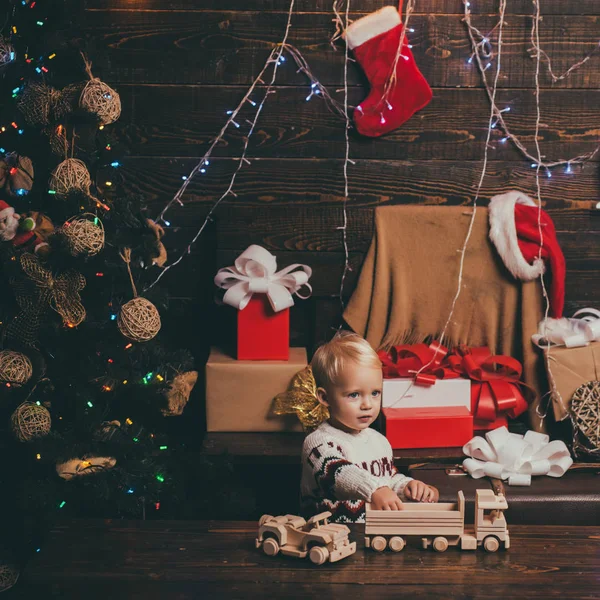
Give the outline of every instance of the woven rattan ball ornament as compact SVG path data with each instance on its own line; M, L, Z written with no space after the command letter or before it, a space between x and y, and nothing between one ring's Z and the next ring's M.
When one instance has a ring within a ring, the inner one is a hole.
M161 326L160 314L154 305L146 299L138 296L130 266L131 260L131 250L127 247L121 255L121 257L126 263L132 286L134 298L122 306L118 318L118 328L125 337L133 341L140 342L148 341L154 338L160 330Z
M5 563L0 565L0 593L6 591L11 588L17 583L20 573L19 569L15 564L11 563Z
M22 353L5 350L0 352L0 383L10 386L19 387L28 382L32 374L32 364L28 357Z
M15 60L16 52L15 54L14 48L8 39L0 35L0 69L6 66Z
M149 301L142 297L136 297L122 306L118 319L118 325L119 329L124 336L132 341L141 342L149 341L156 336L161 327L160 314L154 305Z
M12 428L13 432L18 439L23 442L27 442L37 438L44 437L50 432L51 426L51 417L49 411L43 406L30 402L23 402L13 413L11 419Z
M575 392L571 400L571 413L573 421L578 433L582 435L595 451L600 450L600 381L589 381L578 388Z
M68 242L71 254L74 256L93 256L97 254L104 248L105 242L105 235L103 225L99 218L94 215L89 213L85 213L66 222L62 228L62 231Z
M59 164L52 173L50 181L50 188L58 196L63 197L74 191L80 191L89 196L91 182L91 178L88 170L86 166L80 159L68 158Z
M116 122L121 114L121 101L118 93L109 86L97 78L92 78L85 86L81 94L79 103L81 108L93 114L97 115L100 121L104 126Z

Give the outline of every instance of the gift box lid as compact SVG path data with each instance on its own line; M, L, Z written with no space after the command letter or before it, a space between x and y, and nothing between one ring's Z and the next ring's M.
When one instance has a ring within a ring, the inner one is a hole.
M463 406L451 406L447 407L430 407L408 408L384 408L383 411L387 420L404 419L433 419L437 420L441 418L445 419L452 418L461 418L471 416L470 410Z
M290 348L289 360L285 361L277 360L263 360L259 361L253 360L238 360L229 354L218 348L212 348L207 364L208 368L217 366L222 367L238 367L242 366L250 368L254 370L258 369L267 368L271 369L275 366L285 366L296 365L299 371L307 365L307 353L305 348Z

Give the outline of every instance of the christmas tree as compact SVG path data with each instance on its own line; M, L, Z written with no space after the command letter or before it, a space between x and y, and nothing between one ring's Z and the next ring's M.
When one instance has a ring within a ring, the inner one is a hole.
M0 442L2 449L3 520L6 544L0 563L10 554L17 564L27 552L39 548L39 534L54 515L147 517L148 510L157 513L166 497L173 515L184 484L182 472L186 470L168 438L169 416L180 415L197 380L191 353L181 345L176 311L168 310L168 296L156 286L144 291L168 259L162 240L165 224L152 221L142 198L126 193L121 181L119 158L127 151L116 142L111 128L120 116L119 93L101 80L87 57L88 48L76 37L79 3L51 0L11 0L0 14L0 79L0 268L4 290L0 300L1 339L0 366Z

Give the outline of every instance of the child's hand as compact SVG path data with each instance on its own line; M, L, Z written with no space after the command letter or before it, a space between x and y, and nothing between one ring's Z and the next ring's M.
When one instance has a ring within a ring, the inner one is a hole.
M371 508L378 510L401 510L403 507L403 503L395 492L391 488L384 486L377 489L371 496Z
M439 498L439 492L435 487L429 486L422 482L417 480L411 480L406 486L404 490L404 495L409 499L420 502L437 502Z

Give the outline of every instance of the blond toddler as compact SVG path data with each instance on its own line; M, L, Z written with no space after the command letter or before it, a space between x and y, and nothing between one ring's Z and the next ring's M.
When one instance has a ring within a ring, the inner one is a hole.
M352 332L341 332L317 350L311 362L319 402L328 408L330 418L307 436L303 444L302 459L301 499L303 510L310 515L329 510L337 522L364 522L366 501L375 509L402 510L402 499L424 502L438 502L438 492L436 488L399 473L394 465L392 448L385 437L370 427L377 417L381 408L382 372L380 359L367 341Z

